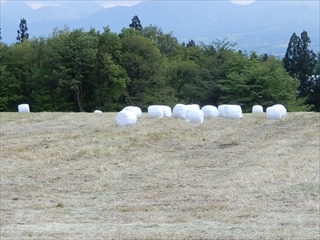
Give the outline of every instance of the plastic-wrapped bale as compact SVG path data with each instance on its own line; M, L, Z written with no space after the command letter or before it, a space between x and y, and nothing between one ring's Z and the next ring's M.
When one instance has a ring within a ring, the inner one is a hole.
M30 111L29 105L27 104L22 104L18 105L18 112L21 113L29 113Z
M223 104L218 106L219 117L224 117L224 108L226 105L227 104Z
M269 119L277 120L282 118L281 108L280 108L276 106L270 106L272 107L267 107L266 112L266 118Z
M162 106L158 105L152 105L148 107L148 117L151 118L162 118L163 116L163 110Z
M188 104L187 106L186 104L187 110L192 109L196 110L200 110L200 106L197 104Z
M131 126L135 125L137 121L137 117L135 113L133 111L127 110L123 110L119 112L118 112L115 119L117 124L121 126Z
M172 112L171 107L163 105L161 106L163 110L163 117L171 117L172 116Z
M199 123L199 124L203 123L204 119L204 112L202 110L198 109L191 109L193 108L189 109L186 112L185 120L186 122L190 122Z
M236 119L244 117L243 116L241 106L237 105L225 105L223 109L223 116L226 118L236 118Z
M205 105L207 106L204 106L200 109L202 110L204 114L204 118L214 118L219 116L219 112L217 108L215 106L209 105Z
M285 107L281 104L276 104L272 106L274 107L278 107L280 109L282 117L287 115L287 111Z
M252 113L263 113L263 107L260 105L254 105L252 108Z
M137 117L138 118L142 116L142 111L139 107L135 106L128 106L122 109L123 110L127 110L131 111L135 113Z
M102 112L101 110L95 110L94 113L99 114L103 113Z
M183 104L176 104L174 107L172 113L173 111L173 116L176 118L185 118L187 109L187 106Z

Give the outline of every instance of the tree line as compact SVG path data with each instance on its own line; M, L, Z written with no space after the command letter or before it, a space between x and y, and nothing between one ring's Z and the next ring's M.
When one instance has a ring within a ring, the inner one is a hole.
M16 44L8 45L0 42L0 74L1 78L0 95L0 111L15 111L19 103L28 103L33 112L48 111L80 111L91 112L96 109L104 111L118 111L128 105L136 105L145 110L151 104L162 104L173 106L177 103L196 103L200 105L240 104L244 112L249 112L254 104L260 104L265 108L276 103L284 104L289 111L320 111L320 69L319 56L308 49L311 42L306 31L301 32L301 38L294 33L290 39L285 57L281 59L269 54L258 55L253 51L248 54L236 49L236 43L231 42L226 38L206 44L202 43L197 44L191 39L187 44L178 42L172 33L164 33L161 28L152 25L142 28L139 18L135 15L128 28L123 28L120 33L114 33L106 26L101 32L92 28L86 32L83 28L70 30L66 25L63 29L54 29L49 37L28 38L26 20L22 18Z

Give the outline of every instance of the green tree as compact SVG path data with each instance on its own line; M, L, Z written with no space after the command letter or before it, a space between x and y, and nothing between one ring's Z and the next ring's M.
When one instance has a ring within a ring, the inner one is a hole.
M198 100L201 105L211 104L216 106L222 101L221 98L222 93L220 85L221 80L225 79L225 75L228 68L229 59L233 58L238 60L236 62L234 59L234 65L235 63L240 70L243 66L243 55L240 53L235 51L234 48L235 44L231 42L226 38L220 40L216 40L209 44L200 43L200 47L202 54L198 55L198 58L194 58L198 64L201 68L199 75L199 81L198 86L199 92L198 96L199 96ZM193 47L188 49L194 49Z
M19 44L15 44L7 48L6 47L3 49L3 53L2 66L6 66L2 69L5 73L5 76L3 80L6 87L8 91L8 96L10 96L8 100L8 110L16 110L16 106L21 103L31 103L30 94L31 92L32 74L34 64L33 59L33 50L31 46L29 41L25 41Z
M176 68L176 76L172 80L172 84L176 90L177 98L187 103L198 103L199 98L202 94L202 92L199 85L199 81L200 67L198 64L191 60L187 60L179 62Z
M0 111L7 111L8 109L8 102L10 97L9 94L9 77L10 77L6 70L6 66L1 64L0 67L0 107ZM3 46L4 45L0 44L0 59L2 63L2 56L3 58L2 50Z
M34 112L47 111L62 111L67 110L62 107L64 99L59 92L58 83L58 79L52 76L56 65L55 61L55 57L52 53L52 43L55 41L51 38L47 39L42 37L38 38L34 38L29 41L31 46L33 49L33 57L34 67L32 73L32 77L30 98L32 103L32 108Z
M310 91L309 102L309 103L313 105L312 110L319 112L320 112L320 52L318 52L317 58L317 62L315 70L315 74L310 77L310 79L312 82L312 86Z
M137 15L135 15L132 20L132 22L130 25L129 23L129 27L139 31L141 31L143 27L142 26L140 21Z
M96 57L95 61L94 80L93 78L94 85L95 107L96 108L106 111L113 111L118 110L123 107L124 103L123 97L126 95L126 85L129 79L124 68L119 64L122 60L121 52L121 48L122 48L120 39L118 35L110 32L110 29L106 27L103 32L99 37L98 51Z
M29 34L27 32L28 30L26 18L25 20L24 18L20 20L19 29L21 30L17 30L18 35L17 37L17 41L22 42L26 39L27 39L29 38Z
M73 91L68 84L64 83L69 77L69 72L67 69L69 62L66 58L66 55L69 50L67 43L70 33L69 28L65 26L64 29L60 30L57 28L54 29L51 37L46 40L46 50L45 48L40 70L35 73L40 77L37 78L41 87L41 89L36 88L36 92L34 94L40 95L40 97L43 106L47 106L51 105L51 111L78 111L77 105L73 96L74 95ZM44 99L49 95L50 96L48 101Z
M290 39L285 56L283 59L284 67L288 73L292 76L297 76L299 72L299 54L301 50L300 51L301 39L294 33L293 33Z
M175 57L181 60L189 60L193 61L197 63L202 59L203 51L200 46L196 46L196 45L194 46L186 47L182 47L180 52L179 55L181 56L177 57Z
M1 65L0 68L0 76L1 80L0 89L0 111L11 111L13 112L17 110L17 104L22 103L24 98L20 89L20 84L18 80L7 70L7 66L5 65Z
M63 47L62 57L63 65L60 67L59 72L62 75L60 79L60 84L65 87L70 88L74 93L75 100L77 103L79 111L85 111L86 107L86 99L90 100L92 96L91 92L93 88L92 81L88 81L89 78L94 69L95 65L94 66L99 38L94 34L94 30L86 33L83 29L74 29L68 36Z
M35 47L35 56L40 59L38 62L39 66L33 71L33 88L31 96L34 104L35 111L76 111L76 104L74 104L73 92L68 85L65 84L65 80L68 79L68 74L65 70L66 66L64 57L67 52L67 42L70 32L70 31L66 26L62 31L57 28L53 30L52 36L47 39L40 38L33 41L31 41Z
M187 44L186 46L189 47L195 47L196 46L195 41L191 39Z
M281 61L271 56L265 61L261 61L260 58L255 56L255 52L248 57L244 56L243 63L241 64L234 62L241 60L233 58L230 60L225 80L220 81L222 93L221 100L227 103L235 103L241 105L245 113L246 112L250 111L251 107L256 104L260 104L265 108L271 105L278 103L284 104L290 112L291 111L304 110L299 99L296 98L296 90L299 84L298 80L289 75L282 66Z
M133 35L135 34L121 38L122 46L122 66L125 68L130 81L127 85L128 96L126 98L126 104L136 104L145 110L149 104L157 104L164 103L164 99L168 99L168 95L164 94L164 92L170 92L169 86L166 85L165 73L166 59L161 54L156 45L149 39L141 35ZM122 32L127 30L123 29Z
M284 67L289 74L293 77L297 77L300 83L298 89L298 93L299 97L306 99L305 103L310 105L314 102L311 98L313 86L316 83L312 80L312 76L315 75L316 61L317 63L316 54L311 50L309 48L311 41L306 31L302 31L300 38L295 33L291 36L285 56L283 60Z
M173 36L172 32L168 33L164 33L162 29L155 26L149 25L151 26L145 27L143 28L141 32L143 36L148 38L157 45L158 48L163 56L165 56L170 59L174 57L179 54L180 48L181 48L177 39Z

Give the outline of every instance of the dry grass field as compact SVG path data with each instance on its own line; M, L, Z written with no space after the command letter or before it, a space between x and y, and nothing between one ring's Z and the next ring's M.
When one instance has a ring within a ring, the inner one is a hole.
M203 124L186 123L183 119L167 118L149 119L145 112L134 127L118 127L115 122L116 113L1 113L1 239L75 239L283 239L320 239L319 225L319 161L320 113L290 113L281 120L266 120L265 114L245 114L243 119L206 118Z

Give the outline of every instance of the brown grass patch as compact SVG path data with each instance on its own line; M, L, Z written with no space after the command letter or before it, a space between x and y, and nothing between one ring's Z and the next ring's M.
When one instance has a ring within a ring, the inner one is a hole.
M200 125L173 118L149 119L145 112L134 127L120 127L115 124L116 113L95 114L91 113L1 113L1 239L319 239L319 140L320 136L319 113L290 113L283 119L276 121L266 119L264 114L244 114L245 118L238 120L217 118L207 119Z

